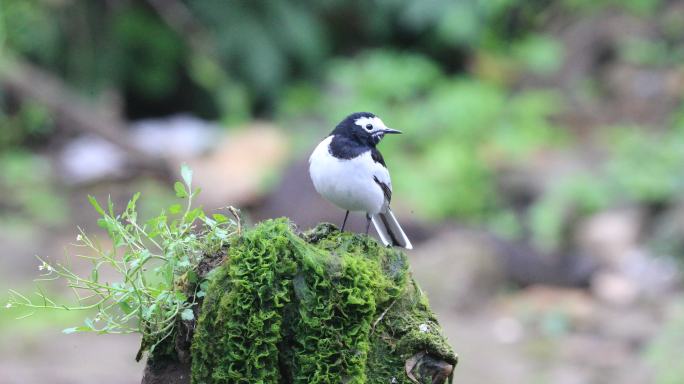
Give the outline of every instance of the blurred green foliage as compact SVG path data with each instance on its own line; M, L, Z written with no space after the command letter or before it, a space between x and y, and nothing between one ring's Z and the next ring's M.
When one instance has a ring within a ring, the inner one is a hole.
M140 103L148 103L157 108L167 102L180 109L191 109L219 118L235 115L247 118L251 112L268 113L291 82L298 79L315 80L325 73L327 60L370 46L392 46L410 48L432 57L442 66L451 70L461 68L469 56L466 52L483 47L500 49L529 32L538 22L543 5L519 0L500 0L484 2L473 0L455 2L446 0L418 2L406 0L384 0L375 2L338 0L290 2L202 0L180 0L165 7L155 7L154 1L93 2L88 0L59 1L19 0L3 0L0 10L7 50L33 60L87 94L97 94L107 89L117 89ZM555 66L554 52L557 48L550 40L539 37L519 46L518 53L543 71ZM132 110L133 115L155 112ZM195 98L183 97L189 93Z
M586 172L571 175L559 181L533 205L530 211L530 226L536 245L548 250L552 250L559 246L563 236L564 227L570 214L580 217L609 208L633 205L651 206L676 203L684 191L684 175L681 171L684 167L684 132L683 127L658 133L649 133L638 127L612 127L606 137L608 151L607 160L590 173Z
M47 159L22 151L12 151L8 152L0 152L0 194L3 198L0 202L0 210L4 213L0 217L0 221L7 230L14 228L19 229L23 227L35 227L35 223L52 226L62 223L67 217L65 196L55 186L52 177L52 169Z
M644 16L652 14L663 1L661 0L598 0L563 0L564 5L571 9L580 11L591 12L607 8L614 9L625 9L637 15Z
M0 135L0 152L13 148L22 144L29 143L42 140L53 132L53 128L54 122L48 110L40 104L31 101L21 103L12 111L7 110L5 111L0 110L0 127L2 127L2 135ZM0 94L0 106L2 106L2 98Z

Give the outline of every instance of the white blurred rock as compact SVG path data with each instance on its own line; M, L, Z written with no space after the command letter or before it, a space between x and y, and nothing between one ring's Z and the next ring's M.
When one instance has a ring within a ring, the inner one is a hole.
M614 305L625 306L634 303L638 296L639 288L633 281L620 274L609 272L599 272L592 278L591 287L594 294L600 299L606 302Z
M171 117L140 120L131 124L129 132L133 146L150 155L175 159L179 159L199 156L220 143L221 131L216 124L188 115L176 115ZM126 175L127 153L116 145L96 135L85 135L75 138L66 144L58 156L58 162L66 182L74 184L85 183L111 178L120 177Z
M675 289L681 281L680 265L671 257L662 255L655 255L640 248L627 254L619 272L638 286L641 294L648 298L656 299L661 295L668 293Z
M131 123L131 136L133 140L133 145L143 151L150 154L168 157L180 157L197 156L207 151L216 145L221 135L220 129L215 123L203 120L188 114L181 114L163 118L145 119Z
M58 155L58 163L64 179L67 183L74 184L90 182L107 178L120 177L125 174L126 158L126 154L120 148L106 140L94 135L85 135L76 138L67 143Z
M507 344L515 343L523 339L524 329L520 321L514 317L510 316L504 316L496 320L493 325L492 330L493 334L500 343Z
M604 267L619 268L625 258L638 244L644 214L638 208L625 208L623 209L616 209L600 212L586 219L580 224L577 236L577 240L580 247L584 252L597 258Z

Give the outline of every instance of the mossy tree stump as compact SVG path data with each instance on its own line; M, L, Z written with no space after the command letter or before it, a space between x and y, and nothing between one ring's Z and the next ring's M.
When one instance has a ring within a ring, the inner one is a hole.
M330 224L323 224L298 236L286 219L265 221L234 240L225 255L209 255L207 265L223 260L207 277L210 282L203 304L196 312L197 322L181 321L176 335L149 358L142 384L171 383L215 384L230 383L444 383L449 379L457 360L423 294L409 274L406 256L398 250L383 247L367 236L341 232Z

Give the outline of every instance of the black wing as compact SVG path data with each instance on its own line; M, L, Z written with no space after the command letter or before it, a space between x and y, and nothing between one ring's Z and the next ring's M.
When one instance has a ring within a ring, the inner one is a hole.
M386 168L386 165L382 155L381 154L375 147L372 147L371 150L371 156L373 160L377 163L381 164L382 166Z
M381 188L388 203L391 201L392 191L389 185L381 181L374 175L374 180ZM386 165L384 159L381 153L375 147L371 147L371 156L374 162L381 164L386 169Z
M388 203L391 202L392 191L388 185L382 182L375 176L374 177L374 181L380 186L383 191L383 193Z

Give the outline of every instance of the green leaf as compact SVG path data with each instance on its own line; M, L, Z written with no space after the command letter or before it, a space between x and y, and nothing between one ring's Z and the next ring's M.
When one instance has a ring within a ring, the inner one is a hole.
M182 210L182 206L179 204L174 204L170 206L169 207L168 209L171 214L177 214Z
M96 199L92 195L88 195L88 199L90 203L99 214L104 215L105 215L105 211L103 209L99 204Z
M114 206L113 202L111 198L111 195L109 195L108 198L108 209L110 216L114 217L115 216L114 211Z
M99 218L97 221L98 226L104 229L109 229L110 227L109 222L105 219Z
M81 326L77 327L72 327L64 329L61 331L65 334L72 334L78 332L84 332L91 331L91 329L87 327Z
M189 258L186 256L184 256L178 261L177 266L177 267L185 269L186 268L191 266L191 264Z
M187 272L187 278L188 282L192 283L196 283L199 279L199 277L195 271L191 270Z
M124 301L119 301L118 304L122 311L126 314L130 314L133 310L128 303Z
M219 223L227 222L228 220L228 219L225 215L216 213L217 214L213 214L212 216L215 221Z
M127 206L127 210L133 212L131 211L135 211L136 207L136 204L141 194L140 192L136 192L133 196L131 200L129 202Z
M189 309L185 309L181 314L181 319L187 321L195 320L194 319L194 314L192 310L188 308Z
M186 223L191 223L195 221L198 217L203 217L204 213L201 207L199 207L194 209L189 212L186 218Z
M181 167L181 175L186 185L190 186L192 182L192 178L193 172L189 167L187 164L182 164Z
M176 193L176 196L180 198L186 198L188 195L184 185L180 182L175 182L174 185L174 189Z

